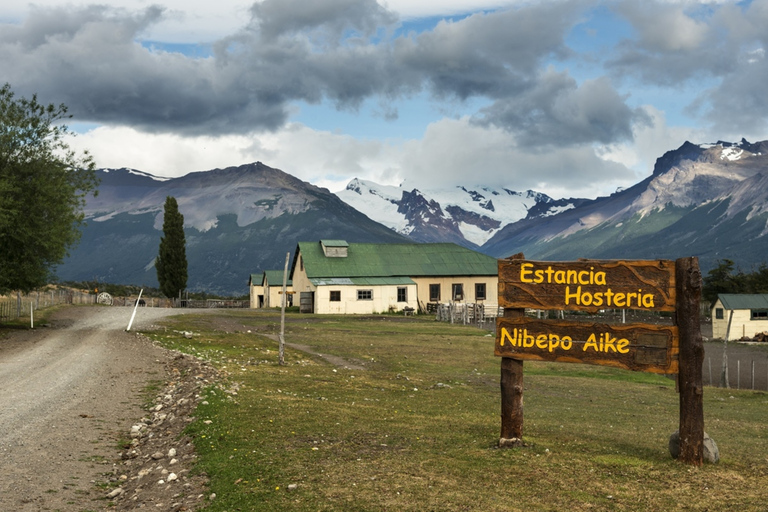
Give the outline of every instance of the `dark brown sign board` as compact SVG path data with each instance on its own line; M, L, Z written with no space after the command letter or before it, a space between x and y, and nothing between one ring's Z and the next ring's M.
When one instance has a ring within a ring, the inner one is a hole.
M666 373L677 372L680 395L680 452L678 460L700 466L703 462L703 387L701 373L704 352L699 325L699 311L702 283L697 257L681 258L675 261L661 260L580 260L573 262L544 262L526 261L521 253L499 261L499 303L504 309L504 317L497 319L496 355L501 357L501 425L500 446L521 446L523 431L523 359L581 362L622 367L633 370ZM588 311L616 308L675 312L675 326L658 326L645 324L614 325L530 319L525 316L525 308Z
M508 259L499 261L499 306L506 308L523 308L569 310L595 312L602 309L631 309L661 311L675 311L675 265L673 261L663 260L582 260L570 262L546 262Z
M612 324L557 321L518 317L518 318L498 318L495 355L523 360L533 360L582 363L616 367L629 370L665 374L678 373L678 330L676 326L664 326L648 324Z

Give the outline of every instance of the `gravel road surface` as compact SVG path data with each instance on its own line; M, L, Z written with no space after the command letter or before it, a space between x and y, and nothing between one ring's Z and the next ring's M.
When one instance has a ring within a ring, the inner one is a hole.
M48 325L31 330L19 330L0 340L0 511L81 511L107 508L104 496L107 491L96 487L113 468L115 459L119 454L117 439L126 437L131 427L144 413L140 407L142 390L152 381L163 381L166 377L165 365L175 357L173 353L159 348L132 332L125 332L132 312L132 308L104 307L68 307L53 313ZM139 308L131 330L150 325L158 318L184 313L177 309Z

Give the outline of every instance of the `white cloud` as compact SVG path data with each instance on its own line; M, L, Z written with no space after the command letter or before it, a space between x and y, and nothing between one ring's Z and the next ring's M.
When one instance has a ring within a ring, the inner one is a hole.
M109 7L133 10L142 10L153 4L166 8L165 20L154 26L145 34L146 39L168 43L209 43L227 36L248 24L250 17L250 9L255 2L251 0L220 0L213 2L205 0L160 0L153 2L142 0L109 0ZM412 18L458 14L482 10L488 10L523 3L523 0L442 0L437 2L432 0L380 0L379 4L407 19ZM4 0L0 21L17 22L25 18L31 5L38 7L62 7L62 0ZM67 4L74 7L107 2L85 1L72 1Z
M249 162L247 149L251 141L245 136L212 137L208 136L188 137L168 133L160 134L142 132L126 126L109 127L102 126L75 137L70 143L71 147L81 150L89 149L99 168L119 168L126 167L148 172L157 176L176 177L192 172L206 170Z
M601 159L591 146L560 148L552 147L545 151L516 146L509 134L497 128L481 127L466 119L443 120L430 124L422 139L381 141L355 138L348 135L315 130L295 122L278 132L214 137L206 136L187 137L174 134L144 133L128 127L100 127L79 135L69 142L74 149L91 151L99 167L129 167L160 176L174 177L193 172L238 165L258 161L284 171L310 183L336 191L343 189L353 176L385 185L399 185L404 182L405 188L420 188L475 184L501 185L513 190L535 189L556 197L594 197L611 193L618 187L632 184L635 175L614 157L618 150Z
M64 102L79 122L104 124L75 138L74 148L90 148L100 167L132 167L164 177L259 161L317 185L339 191L353 176L387 185L429 186L488 183L519 190L534 189L555 196L602 196L649 175L657 158L685 141L762 140L768 104L763 93L767 75L763 50L764 1L754 1L747 10L733 7L689 9L690 3L658 0L639 7L627 0L611 5L633 27L601 54L586 55L568 40L578 16L589 14L598 0L511 0L381 1L381 5L403 17L435 16L515 5L515 9L476 14L458 21L426 22L418 34L377 36L394 19L371 0L329 0L297 21L291 14L302 2L270 0L259 11L250 1L226 0L219 2L160 0L164 13L140 0L118 0L105 7L62 6L60 0L38 0L31 12L25 0L4 2L0 21L26 20L23 25L8 25L0 34L0 68L20 95L38 93L43 101ZM419 139L363 139L359 127L380 122L360 106L379 102L388 113L388 133L419 133ZM289 121L298 104L329 105L343 109L345 122L312 124L311 116L302 119L307 125ZM219 39L214 55L204 58L160 48L154 52L136 41L200 43ZM397 118L396 108L425 98L439 108ZM670 126L666 121L689 105L684 121L704 128ZM476 111L472 118L439 110L457 101L462 103L461 115ZM339 39L350 23L364 36ZM338 126L346 133L323 131L318 127ZM354 4L361 10L350 13L341 8ZM595 66L579 67L592 58Z
M210 136L185 136L169 133L149 133L126 127L100 127L78 135L69 141L72 148L81 151L87 149L93 155L98 168L133 168L159 176L176 177L192 172L239 165L259 161L271 167L277 168L308 182L334 190L342 189L353 176L386 184L398 184L398 173L392 172L397 163L398 146L371 140L359 140L349 136L316 130L294 123L275 133L253 133L244 135Z
M641 107L651 121L636 124L633 128L633 141L602 146L597 150L600 157L606 160L618 163L634 171L637 180L642 180L652 173L656 160L666 152L678 148L687 140L695 143L708 141L709 137L703 131L688 127L669 126L664 112L650 105L645 105Z
M553 197L593 197L610 194L619 186L626 186L633 183L633 173L623 165L599 158L591 145L560 147L554 145L535 149L516 145L514 138L500 128L482 127L465 118L460 120L443 120L430 124L422 140L407 142L401 165L407 171L406 188L432 188L457 184L470 185L478 184L503 186L511 190L520 191L531 189L544 192Z

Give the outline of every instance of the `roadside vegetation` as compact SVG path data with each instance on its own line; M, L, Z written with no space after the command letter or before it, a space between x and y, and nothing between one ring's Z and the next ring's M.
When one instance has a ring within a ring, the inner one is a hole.
M188 433L193 436L200 457L197 470L209 474L211 499L205 511L260 510L486 510L764 510L768 497L768 430L766 423L767 393L705 388L705 429L718 444L722 461L695 469L672 460L668 450L669 435L678 428L679 405L673 381L662 376L583 365L525 362L525 448L499 450L499 359L493 356L493 338L486 330L433 322L432 318L391 316L356 317L287 315L286 342L305 346L303 351L287 347L284 366L278 365L277 336L281 320L277 313L229 310L205 315L185 315L166 321L166 327L146 333L166 346L208 359L228 374L227 393L212 387L206 393Z

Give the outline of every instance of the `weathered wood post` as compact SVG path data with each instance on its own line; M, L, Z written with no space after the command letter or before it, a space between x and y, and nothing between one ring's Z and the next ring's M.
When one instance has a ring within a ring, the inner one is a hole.
M281 311L281 325L279 337L279 365L285 365L284 354L284 348L285 344L284 340L285 322L285 312L287 300L287 284L288 268L290 257L290 251L286 256L284 271L282 288Z
M678 460L684 463L700 466L703 462L703 448L704 430L702 369L704 352L700 329L700 310L699 306L702 289L702 280L697 257L677 259L675 263L676 301L676 321L679 331L680 347L678 376L680 393L680 450Z
M500 380L501 396L501 430L499 446L508 447L522 446L523 426L523 361L518 359L503 357L501 361L501 376ZM517 318L525 316L525 308L504 308L504 318ZM511 260L524 260L524 253L519 253L507 258ZM499 289L499 296L502 296L503 291ZM503 285L500 279L500 289Z

